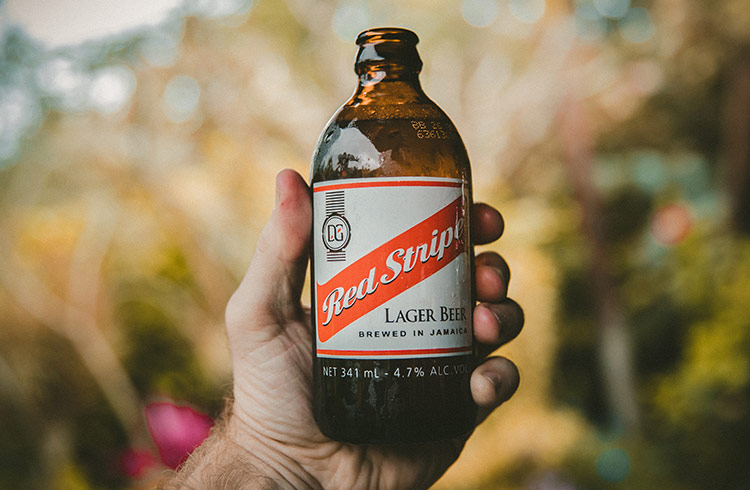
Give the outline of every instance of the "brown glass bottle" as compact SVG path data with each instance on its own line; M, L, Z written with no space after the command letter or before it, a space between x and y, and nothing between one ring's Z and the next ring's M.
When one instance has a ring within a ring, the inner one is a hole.
M446 114L422 92L418 77L422 64L416 49L417 35L405 29L379 28L362 32L357 39L359 49L354 67L360 81L354 94L334 115L321 136L313 157L311 172L314 209L312 251L312 308L315 342L313 354L314 404L315 419L325 436L352 443L391 443L428 441L460 436L471 432L477 415L468 384L475 358L471 326L473 299L472 288L473 252L469 236L471 192L470 166L463 142Z

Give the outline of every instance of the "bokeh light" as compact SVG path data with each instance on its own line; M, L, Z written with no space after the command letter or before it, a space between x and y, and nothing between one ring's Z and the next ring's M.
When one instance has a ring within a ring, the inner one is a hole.
M361 3L352 3L344 0L337 8L332 20L332 27L337 36L342 40L350 42L361 32L365 30L369 27L369 14L365 6Z
M625 450L618 448L606 450L596 459L596 469L599 476L607 482L616 483L624 481L630 473L631 469L631 463L629 455Z
M165 115L172 121L176 123L181 123L186 121L192 117L196 111L198 107L201 91L200 87L195 79L186 75L176 75L167 84L163 96L163 106Z
M684 204L672 203L658 209L654 214L651 221L651 232L655 240L662 245L671 246L679 245L688 235L692 228L693 224L692 214Z
M630 9L624 17L618 22L618 29L621 36L627 41L633 43L644 43L648 41L654 36L655 32L654 24L648 11L641 7L636 7Z
M52 97L65 109L74 111L83 110L86 106L91 78L85 66L79 60L65 56L59 56L51 59L42 64L37 72L36 79L39 87L48 96Z
M634 153L633 157L635 161L633 172L633 183L648 193L654 193L663 188L667 183L669 175L664 163L662 155L657 152L646 150L642 150Z
M614 19L618 19L624 17L630 8L630 0L593 0L593 4L594 6L601 16Z
M90 104L94 109L103 114L113 114L123 109L129 102L136 88L136 78L132 71L127 66L110 66L112 67L101 68L93 73L93 77L90 89Z
M546 9L546 0L509 0L509 5L510 11L515 18L522 22L530 24L537 22L543 17Z
M182 40L182 29L176 30L159 29L146 35L139 45L140 52L149 64L156 67L167 67L173 65L178 58L180 51L180 44Z
M256 3L255 0L193 0L192 8L195 13L201 15L211 18L217 18L240 15L248 13Z
M466 22L475 27L486 27L492 24L498 16L499 8L498 0L463 0L461 8L462 15Z
M592 42L601 41L607 33L607 22L591 4L587 3L582 3L576 7L574 15L575 25L577 34L583 39Z
M39 102L28 88L19 86L17 87L0 89L0 161L10 159L14 156L19 149L19 145L23 138L36 129L42 120L42 109Z

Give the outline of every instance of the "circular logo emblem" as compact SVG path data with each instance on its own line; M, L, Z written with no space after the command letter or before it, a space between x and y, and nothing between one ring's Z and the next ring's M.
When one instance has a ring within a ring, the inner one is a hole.
M336 214L332 214L327 217L323 224L322 233L323 242L327 249L331 251L341 251L346 247L350 239L350 226L348 222L343 216Z

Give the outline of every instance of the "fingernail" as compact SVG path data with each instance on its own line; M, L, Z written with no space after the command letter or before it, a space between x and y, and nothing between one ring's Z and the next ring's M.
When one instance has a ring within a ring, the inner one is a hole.
M497 373L493 372L484 373L484 377L488 379L492 384L494 388L495 394L498 395L502 386L502 378Z
M504 286L507 286L508 279L506 272L500 268L492 266L491 265L492 270L494 270L497 275L501 280Z
M489 308L486 308L490 311L497 323L499 331L499 337L498 335L499 342L502 338L504 324L505 323L498 312L493 309Z

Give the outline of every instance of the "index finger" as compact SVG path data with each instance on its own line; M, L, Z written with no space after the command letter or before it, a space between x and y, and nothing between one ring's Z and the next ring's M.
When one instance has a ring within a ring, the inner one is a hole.
M495 208L483 203L474 203L472 210L472 226L473 240L476 245L486 244L495 241L502 235L504 228L504 221L501 214Z

